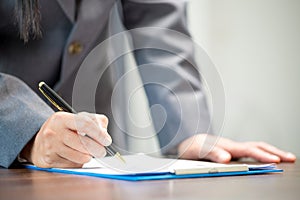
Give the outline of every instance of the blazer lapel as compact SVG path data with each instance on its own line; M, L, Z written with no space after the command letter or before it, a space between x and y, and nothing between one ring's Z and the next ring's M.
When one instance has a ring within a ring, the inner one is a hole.
M65 13L66 15L73 24L75 21L75 13L76 5L75 0L57 0L59 4Z

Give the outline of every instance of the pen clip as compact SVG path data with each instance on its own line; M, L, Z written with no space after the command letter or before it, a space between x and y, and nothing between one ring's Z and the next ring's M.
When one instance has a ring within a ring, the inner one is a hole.
M45 93L41 87L40 85L39 88L40 91L44 96L45 97L55 106L58 110L63 111L63 108L59 106L56 102Z

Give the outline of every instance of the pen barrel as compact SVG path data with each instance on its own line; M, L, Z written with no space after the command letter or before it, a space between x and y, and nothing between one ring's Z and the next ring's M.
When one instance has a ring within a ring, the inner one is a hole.
M53 90L45 83L43 82L41 82L39 86L40 91L44 94L47 99L60 110L63 111L73 113L78 113L63 99Z

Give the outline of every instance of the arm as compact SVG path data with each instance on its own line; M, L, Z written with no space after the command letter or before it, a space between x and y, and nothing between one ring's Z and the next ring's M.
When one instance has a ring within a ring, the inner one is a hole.
M98 157L103 157L106 153L104 146L111 145L111 139L106 130L108 124L108 120L105 116L87 113L80 113L75 115L70 113L60 112L54 113L47 104L42 101L25 83L14 77L0 73L0 132L1 136L0 145L0 166L9 168L20 154L28 161L40 167L79 167L90 160L91 155ZM87 137L80 136L80 132L88 134L93 140Z
M18 79L14 77L0 73L0 118L1 116L0 125L0 132L1 136L0 145L0 165L3 167L8 167L12 164L19 154L23 148L33 137L39 130L42 125L46 120L53 112L48 105L43 102L27 85Z

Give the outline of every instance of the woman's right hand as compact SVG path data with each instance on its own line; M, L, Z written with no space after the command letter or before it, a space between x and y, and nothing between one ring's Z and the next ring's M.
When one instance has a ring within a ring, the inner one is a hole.
M36 166L45 168L56 167L80 167L85 163L89 161L93 156L98 158L106 156L106 151L104 147L110 145L112 141L111 137L107 132L108 118L103 115L87 113L83 112L78 114L74 114L63 112L56 112L45 122L33 140L27 144L21 153L21 157L23 157ZM90 137L84 137L85 134Z

